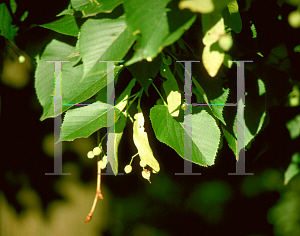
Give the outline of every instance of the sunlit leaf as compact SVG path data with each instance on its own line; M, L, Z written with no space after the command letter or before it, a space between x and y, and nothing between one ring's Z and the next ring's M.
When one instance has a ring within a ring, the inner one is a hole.
M57 20L46 24L40 25L40 27L50 29L59 33L76 37L78 35L79 31L75 18L73 15L67 15Z
M291 120L286 123L286 126L289 131L290 135L291 140L292 139L295 139L299 137L300 135L300 114L299 114L296 116Z
M213 165L218 148L220 139L220 131L213 117L203 110L199 113L191 115L192 124L192 136L190 137L185 129L191 127L187 127L173 118L169 113L167 106L161 105L155 105L150 111L150 117L153 129L158 140L164 143L173 149L183 158L199 165L206 166ZM184 136L192 142L192 149L184 146ZM186 152L188 156L184 156Z
M93 69L95 70L88 74L84 81L81 81L83 73L83 64L73 67L72 59L77 60L76 58L68 58L74 51L74 47L62 42L53 39L50 44L48 44L40 59L37 63L37 68L35 72L35 86L38 98L43 108L43 116L39 119L43 120L50 117L54 117L54 100L53 96L54 86L54 63L46 62L44 60L64 60L68 59L72 62L66 62L62 63L62 103L66 104L70 103L75 104L85 101L91 97L107 85L107 63L103 62L98 62ZM72 106L62 106L62 112L67 110ZM115 67L114 72L117 73L120 69L120 67Z
M222 124L222 129L229 146L236 155L255 138L261 130L265 121L267 113L266 112L266 100L265 89L263 81L258 78L252 78L249 76L248 80L253 79L246 87L247 96L245 98L244 120L237 123L236 114L232 111L236 111L236 107L225 109L224 115L226 123L226 126ZM239 133L240 132L245 132L245 137L244 142L242 147L237 147L236 145L237 129ZM243 107L244 105L240 101L239 105Z
M84 77L89 73L99 60L110 61L121 61L129 49L132 45L134 41L133 35L129 33L125 21L125 17L124 15L116 19L89 19L83 24L79 38L80 42L80 51L82 55L82 59L84 67L84 71L83 76Z
M162 46L163 41L167 36L169 32L169 28L167 19L166 6L170 0L156 0L158 1L146 0L142 1L136 0L128 0L124 2L124 6L126 13L126 22L132 34L136 36L137 40L137 48L135 53L131 59L125 65L129 65L138 61L145 59L148 61L152 61L155 56L161 51L160 47Z
M97 103L98 102L86 106L77 108L67 111L62 124L60 141L72 141L77 138L86 138L98 130L103 127L109 127L113 125L118 120L120 113L118 109L113 106L109 104ZM107 113L108 115L110 110L114 110L114 117L108 117L107 119Z
M293 154L291 163L290 164L284 174L284 185L287 185L291 179L295 176L300 173L300 165L299 167L300 161L300 154L298 152Z

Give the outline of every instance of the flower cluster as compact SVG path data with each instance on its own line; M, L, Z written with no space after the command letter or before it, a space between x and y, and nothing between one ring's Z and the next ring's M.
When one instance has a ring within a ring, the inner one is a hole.
M87 153L87 157L90 158L94 158L94 156L96 156L100 155L102 150L98 147L96 147L92 150L94 151L90 151Z
M104 156L102 160L99 161L99 165L101 169L105 169L107 164L107 156Z
M99 156L101 154L102 150L101 148L97 147L96 146L93 150L88 152L87 155L88 158L94 158L94 156ZM103 159L99 161L100 168L102 169L106 168L107 162L107 156L105 156L102 158Z
M142 173L142 177L146 179L151 183L150 180L151 171L145 168L147 165L146 161L145 160L141 160L139 164L140 164L140 165L143 169L144 170L140 173ZM126 165L124 169L124 170L126 174L130 173L132 171L131 160L130 164ZM155 173L154 170L153 172Z

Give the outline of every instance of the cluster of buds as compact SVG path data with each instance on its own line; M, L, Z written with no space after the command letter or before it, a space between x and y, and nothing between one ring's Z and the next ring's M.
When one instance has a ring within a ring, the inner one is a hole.
M88 152L87 155L88 158L94 158L94 156L99 156L101 154L102 150L101 148L97 147L96 146L93 150ZM102 169L106 168L107 162L107 156L104 156L102 160L99 161L99 165L101 169Z
M99 147L95 147L93 150L88 152L87 155L88 158L94 158L94 156L97 156L101 154L101 149Z
M143 167L143 171L141 173L143 178L147 179L151 184L150 179L151 171L145 168L147 164L146 161L142 160L141 160L139 164L140 164L141 167ZM127 165L126 165L124 169L125 173L127 174L131 172L132 170L132 168L131 163Z
M107 156L104 156L102 160L99 161L99 165L101 169L105 169L107 164Z

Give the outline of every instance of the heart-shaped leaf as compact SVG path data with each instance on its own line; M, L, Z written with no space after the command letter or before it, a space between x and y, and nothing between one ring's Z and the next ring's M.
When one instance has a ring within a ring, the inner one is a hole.
M150 117L155 134L158 140L173 148L181 157L194 163L204 166L213 165L218 148L220 139L220 131L213 117L210 116L206 111L202 110L201 112L191 116L192 125L192 136L189 136L185 129L191 128L191 127L187 127L173 118L169 113L167 106L161 105L155 105L150 111ZM185 138L192 143L192 149L184 146L184 140ZM188 152L187 156L184 155Z

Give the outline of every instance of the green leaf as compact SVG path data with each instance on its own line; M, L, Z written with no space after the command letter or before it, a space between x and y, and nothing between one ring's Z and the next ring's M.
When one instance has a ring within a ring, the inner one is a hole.
M84 67L84 72L83 77L85 78L92 68L96 65L99 60L112 61L121 61L129 49L132 45L134 41L134 36L130 34L127 28L125 21L125 17L124 15L116 19L99 19L101 20L88 19L82 26L80 35L79 40L80 45L79 45L82 56Z
M124 91L118 97L115 102L116 106L115 107L119 109L121 111L123 111L125 107L126 107L128 103L128 99L131 94L131 91L132 89L135 85L136 79L133 78L128 85ZM107 103L107 88L105 87L98 92L96 97L95 100L95 101L99 101L103 103Z
M110 152L114 152L114 162L110 162L112 167L112 169L115 175L117 175L118 171L118 149L123 133L123 131L126 125L127 117L127 111L120 113L120 117L118 121L116 123L114 129L115 127L114 134L114 149ZM132 79L126 88L118 98L116 102L117 105L115 106L118 110L123 111L125 107L126 107L128 103L128 99L131 94L131 91L135 84L136 80ZM106 87L102 89L101 89L98 94L96 98L96 100L100 99L101 102L106 103L107 99L106 98L107 96Z
M225 34L224 21L220 13L214 11L213 13L202 15L202 23L203 31L204 35L203 40L204 47L202 56L203 64L206 70L211 77L215 77L219 70L224 60L225 56L224 50L219 46L218 41L221 35Z
M162 49L164 39L168 36L169 28L167 19L166 6L170 0L156 0L158 1L146 0L142 1L138 0L125 0L123 5L126 13L126 22L130 30L131 34L136 35L137 39L137 47L136 51L133 56L125 65L129 65L147 58L147 61L152 61L153 59Z
M298 138L300 135L300 114L298 114L298 115L294 117L295 118L291 120L286 123L286 126L289 131L290 135L290 137L292 140Z
M239 8L238 4L236 0L233 0L227 4L227 8L224 9L222 13L222 14L224 18L225 25L226 25L236 32L234 33L240 33L242 29L242 21L239 12Z
M107 103L107 88L105 87L103 87L97 94L96 98L95 96L95 101L99 101L103 103Z
M209 78L203 78L201 79L201 83L202 87L197 83L196 79L193 79L193 81L196 86L197 90L201 91L201 95L205 98L205 102L208 101L211 105L209 107L215 117L219 119L225 126L227 124L226 123L223 117L223 113L224 107L222 104L225 104L227 101L229 93L229 88L226 89L222 87L223 80L217 78L212 80L212 79L208 77Z
M115 125L114 138L114 165L112 165L112 169L115 175L119 174L118 173L118 149L123 133L124 129L126 125L127 117L122 113L120 113L120 117L118 121L117 121Z
M233 64L232 60L233 60L231 56L229 54L225 54L224 61L223 60L223 65L227 67L227 68L231 68Z
M207 95L202 87L197 81L193 75L192 77L192 81L194 84L192 88L192 93L196 95L197 101L197 103L207 103L205 104L209 105L209 101ZM185 75L184 75L182 67L184 67L179 63L175 63L175 69L184 84L184 79Z
M244 118L245 124L244 122L238 123L238 129L240 132L244 131L245 126L245 138L243 147L236 147L236 139L237 135L236 126L236 117L233 111L236 107L232 108L230 113L230 108L225 109L224 114L225 120L227 125L222 125L222 130L230 148L231 148L235 155L242 149L250 143L261 130L265 120L266 116L266 99L265 92L259 95L261 91L265 90L263 81L257 78L253 81L251 77L247 78L247 81L252 81L247 83L245 87L248 95L245 98L245 103ZM244 106L242 103L241 106Z
M88 137L99 129L104 127L108 127L112 126L115 122L109 123L106 122L112 120L110 119L107 120L107 113L114 109L114 120L117 121L121 112L113 106L109 104L97 103L97 102L87 106L74 109L67 111L64 118L61 129L61 138L57 141L72 141L77 138L86 138Z
M192 80L195 85L196 89L197 90L193 89L193 93L195 93L197 97L197 103L202 103L204 102L208 105L210 103L208 99L207 95L203 89L194 77L192 75Z
M184 124L179 122L172 117L169 113L167 106L161 105L155 105L150 111L150 117L155 134L158 140L164 143L175 150L181 157L200 165L205 166L213 165L216 154L218 149L220 138L220 131L213 117L210 116L206 111L202 110L200 113L192 115L192 138L188 135L184 128ZM184 157L184 134L189 139L191 139L192 145L192 150L188 150L188 156Z
M159 164L155 158L153 154L152 150L149 144L147 133L144 130L144 117L142 112L140 108L139 108L137 113L135 114L134 118L135 120L133 124L133 139L138 151L141 160L145 161L147 165L149 165L155 172L159 172L160 170Z
M12 22L12 18L4 2L3 4L0 4L0 20L1 18L0 25L0 35L3 36L8 39L12 42L14 42L14 37L17 35L18 27L15 26L11 24Z
M170 114L174 117L177 117L179 114L179 108L181 104L181 96L177 82L170 69L166 64L162 63L161 64L161 75L167 79L168 80L163 83L163 87L165 91L167 98L168 109Z
M167 19L169 26L169 34L164 40L161 47L165 47L171 45L175 42L180 39L180 37L184 34L186 30L188 30L195 21L197 17L197 15L192 13L189 11L183 11L178 8L178 6L177 1L171 1L167 6L168 9L167 14Z
M148 62L144 60L140 62L137 62L127 67L127 68L136 79L143 88L147 95L148 97L148 88L152 81L148 79L153 78L155 78L159 70L161 62L161 57L156 57L152 62Z
M123 133L124 129L126 125L127 117L127 111L120 113L120 117L119 119L115 125L115 129L114 134L115 132L114 139L114 159L115 161L113 165L112 163L112 169L115 175L117 175L118 171L118 149ZM126 107L128 103L128 99L131 94L131 91L135 84L136 79L132 79L126 88L118 98L116 102L117 105L114 107L118 108L121 112Z
M75 18L73 15L67 15L57 20L46 24L40 25L40 27L47 28L59 33L76 37L78 35L79 31Z
M75 12L74 9L72 9L71 3L69 3L68 8L64 10L60 13L57 15L56 16L58 17L64 15L74 15Z
M132 34L136 36L137 42L134 49L135 53L131 59L125 65L129 65L147 58L147 61L151 61L162 51L164 47L171 45L181 37L186 30L188 30L195 20L197 16L188 11L181 11L178 7L178 1L162 0L156 1L146 0L148 1L128 0L123 2L126 13L126 22Z
M252 31L252 38L257 38L257 33L255 25L250 21L250 23L252 23L250 27L251 31Z
M300 160L300 155L297 151L297 153L294 153L292 157L292 160L284 174L284 185L287 185L291 179L295 176L300 173L300 166L299 168Z
M193 89L192 92L196 95L197 99L197 103L207 104L209 108L212 112L215 117L219 119L222 123L226 125L226 123L223 117L223 112L224 106L219 106L216 104L222 104L226 103L229 93L229 88L225 89L222 87L222 83L223 83L221 79L213 79L213 80L209 77L202 77L201 80L201 86L198 82L194 76L192 76L193 85ZM175 63L175 68L179 76L182 80L183 81L184 76L182 71L180 67L179 68L179 63ZM217 106L213 106L209 104L214 104ZM198 72L197 70L195 74L199 73Z
M179 6L180 9L188 9L194 12L198 12L203 14L207 14L212 12L222 10L230 0L182 0L184 1L180 1Z
M300 45L298 45L294 47L294 52L300 52Z
M288 56L288 52L286 46L282 44L281 44L277 46L272 49L271 52L273 54L277 57L281 59L283 59L287 57Z
M29 13L28 11L25 11L23 15L21 16L20 21L23 22L27 17Z
M10 0L10 6L13 14L15 14L15 13L17 9L17 4L15 0Z
M72 7L77 11L82 11L83 15L83 17L88 17L97 15L99 13L108 13L112 12L115 8L123 2L123 0L76 0L71 0Z
M131 91L132 89L135 85L136 80L133 78L130 82L126 88L118 98L116 102L116 108L118 108L121 112L126 107L128 103L128 99L131 94Z
M68 56L68 60L70 60L72 65L73 66L77 65L81 60L82 58L80 53L79 44L79 37L77 37L77 41L74 49L72 54Z
M290 92L288 96L289 98L289 104L291 107L295 107L300 105L300 84L298 85L294 85L291 92Z
M83 64L73 67L71 62L66 62L62 64L62 103L69 103L76 104L85 101L94 95L103 88L107 86L107 66L105 62L97 63L91 72L84 81L81 81L83 73ZM43 108L43 116L39 119L43 120L50 117L54 117L54 101L53 97L54 85L54 63L45 62L45 60L61 60L68 59L68 55L72 54L74 50L74 47L56 40L52 40L43 53L41 58L37 63L37 68L35 72L35 85L37 96ZM71 106L62 106L62 112L68 110ZM114 73L117 74L121 67L115 67ZM77 60L74 58L69 58L72 59Z
M43 116L39 119L43 120L49 117L54 117L54 97L53 99L54 93L54 63L45 62L45 60L64 60L69 54L73 52L73 47L69 45L56 40L52 40L47 46L42 55L40 60L37 61L37 67L35 73L35 87L38 99L43 108ZM64 69L68 63L62 63ZM65 111L69 107L63 107L63 111ZM62 90L65 90L64 86L62 86ZM76 72L76 68L74 72Z
M210 102L215 105L213 105L210 107L214 115L225 125L226 125L226 123L223 117L223 113L224 107L222 104L225 104L227 100L229 93L229 88L226 89L222 88L222 92L220 96L216 97L215 99L211 99Z

